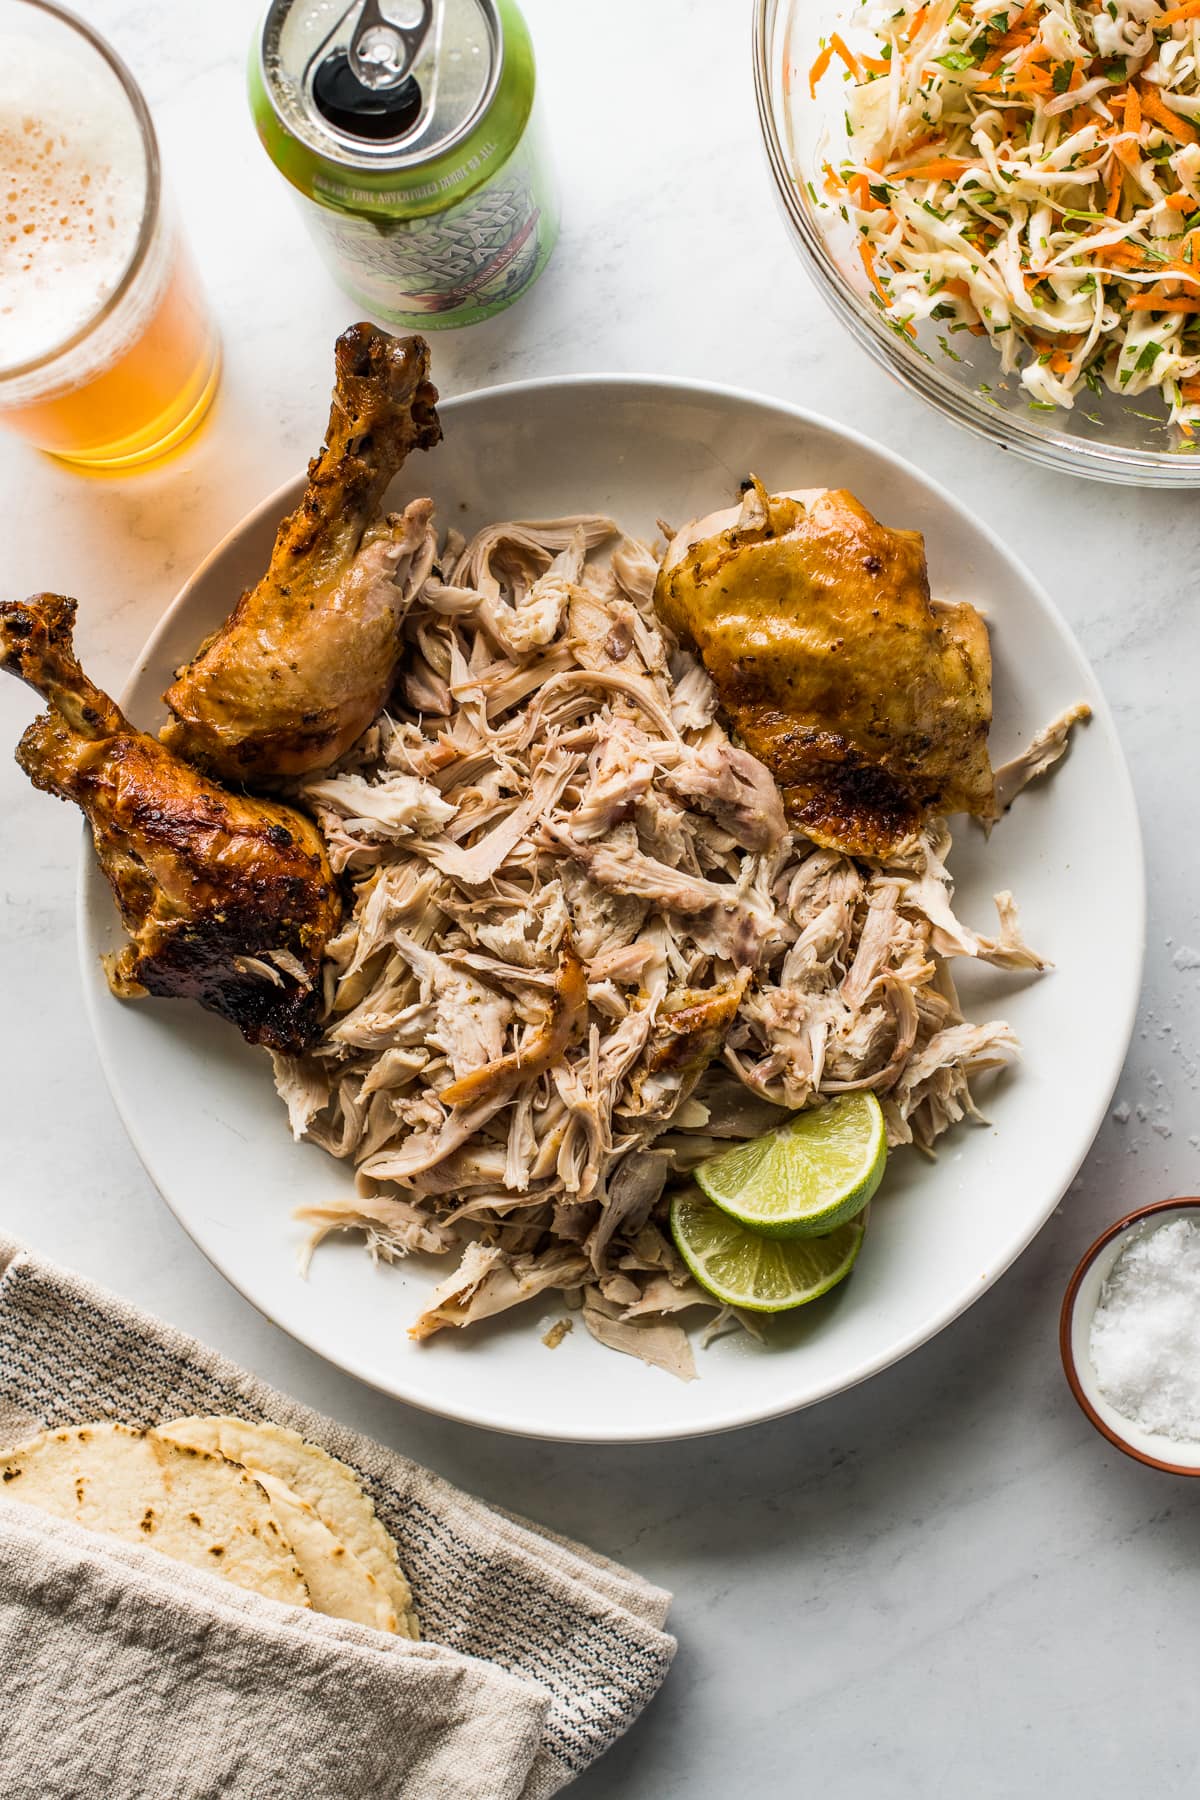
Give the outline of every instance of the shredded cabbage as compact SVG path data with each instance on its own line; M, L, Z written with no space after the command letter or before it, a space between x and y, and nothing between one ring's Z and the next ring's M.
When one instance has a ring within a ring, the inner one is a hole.
M859 251L878 304L910 335L927 318L992 339L1006 373L1017 372L1034 406L1070 408L1084 386L1132 396L1157 388L1186 443L1200 416L1200 0L928 0L865 0L853 15L854 48L836 33L822 45L809 77L811 92L838 58L846 79L847 156L838 168L825 164L825 192L859 233Z

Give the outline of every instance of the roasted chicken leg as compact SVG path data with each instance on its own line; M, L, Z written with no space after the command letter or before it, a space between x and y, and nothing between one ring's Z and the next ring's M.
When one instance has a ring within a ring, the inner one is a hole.
M656 586L656 605L671 629L698 649L737 734L776 777L789 818L814 842L854 855L888 856L932 814L966 811L988 821L995 816L994 780L986 747L991 718L991 659L986 625L972 606L932 603L921 534L885 528L847 491L771 496L753 482L739 511L713 515L686 528L669 545Z
M164 742L211 772L253 786L327 766L342 754L377 715L392 685L401 651L400 626L409 601L432 564L435 548L430 501L414 501L401 516L378 518L383 494L413 448L431 448L441 437L426 342L417 336L399 340L366 323L346 330L336 345L336 380L326 445L310 465L302 504L279 526L269 569L257 586L244 594L227 621L180 672L165 697L175 719L163 731Z
M340 900L320 835L312 822L288 806L232 794L199 773L156 739L135 730L112 700L87 679L72 650L75 601L44 593L25 603L0 603L0 667L23 678L49 701L49 709L27 729L17 750L17 761L37 787L79 804L90 822L97 854L132 942L107 962L110 986L122 998L145 994L192 998L237 1025L249 1042L294 1054L306 1047L319 1026L321 954L340 917Z

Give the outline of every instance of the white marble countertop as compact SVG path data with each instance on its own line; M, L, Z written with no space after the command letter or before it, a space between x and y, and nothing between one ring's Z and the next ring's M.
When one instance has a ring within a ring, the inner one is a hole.
M1194 1724L1197 1492L1127 1461L1093 1434L1067 1393L1056 1355L1057 1308L1069 1268L1101 1226L1136 1203L1200 1188L1200 858L1193 827L1200 771L1197 500L1068 482L979 446L887 380L846 338L807 285L775 213L752 104L747 6L727 0L527 0L564 190L565 232L548 274L515 310L435 343L438 386L451 394L512 377L598 369L715 377L802 403L876 436L955 489L1042 577L1076 630L1113 702L1144 814L1151 895L1146 995L1119 1095L1130 1116L1107 1122L1080 1178L1049 1226L1002 1282L938 1340L862 1389L794 1418L720 1439L658 1448L596 1449L529 1444L442 1422L391 1403L324 1365L258 1316L195 1251L144 1175L111 1106L82 1012L73 933L78 824L0 759L0 1228L111 1285L312 1403L384 1438L495 1502L536 1515L675 1588L680 1654L669 1684L632 1734L576 1788L582 1799L833 1792L843 1800L1009 1800L1038 1791L1101 1800L1194 1790L1200 1767ZM225 333L225 385L208 428L161 472L91 481L0 439L3 593L64 590L85 602L82 646L95 677L115 687L185 575L254 502L302 466L324 421L332 339L353 314L318 263L283 187L254 141L241 70L253 10L244 0L165 6L146 0L76 0L133 64L155 112L168 169ZM13 745L33 706L24 690L0 689L0 746Z

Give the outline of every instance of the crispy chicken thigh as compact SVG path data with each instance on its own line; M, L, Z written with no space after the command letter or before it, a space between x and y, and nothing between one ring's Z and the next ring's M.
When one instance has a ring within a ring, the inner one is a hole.
M657 608L675 633L698 648L739 737L776 776L790 820L816 843L854 855L887 856L934 814L965 811L988 821L995 816L994 782L986 744L991 718L991 660L986 626L972 606L932 604L922 535L887 529L845 490L770 497L756 481L738 511L713 515L686 528L669 545L656 586Z
M145 994L192 998L237 1025L249 1042L298 1054L316 1033L320 1008L320 967L325 944L340 920L340 899L321 838L313 822L289 807L230 793L129 723L115 703L88 680L75 658L72 642L75 601L42 594L25 603L0 603L0 667L21 677L47 699L50 708L24 732L16 759L37 787L78 804L89 820L100 864L114 892L131 943L108 962L109 983L122 998Z
M366 323L346 330L336 345L336 379L326 445L310 465L302 504L279 527L268 571L256 587L244 594L227 621L180 672L165 696L174 718L161 735L172 748L218 775L253 786L327 766L343 753L378 713L392 685L401 651L400 626L414 589L429 571L435 550L429 501L414 501L401 516L377 517L384 493L413 447L430 448L441 439L434 389L428 380L429 348L419 336L399 340Z

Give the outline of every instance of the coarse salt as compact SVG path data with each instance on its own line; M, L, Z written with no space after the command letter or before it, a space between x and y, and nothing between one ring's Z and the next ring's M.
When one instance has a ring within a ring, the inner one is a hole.
M1178 1441L1200 1442L1200 1228L1189 1218L1178 1218L1155 1228L1139 1231L1124 1246L1105 1280L1091 1327L1089 1349L1100 1392L1124 1418L1144 1430Z

